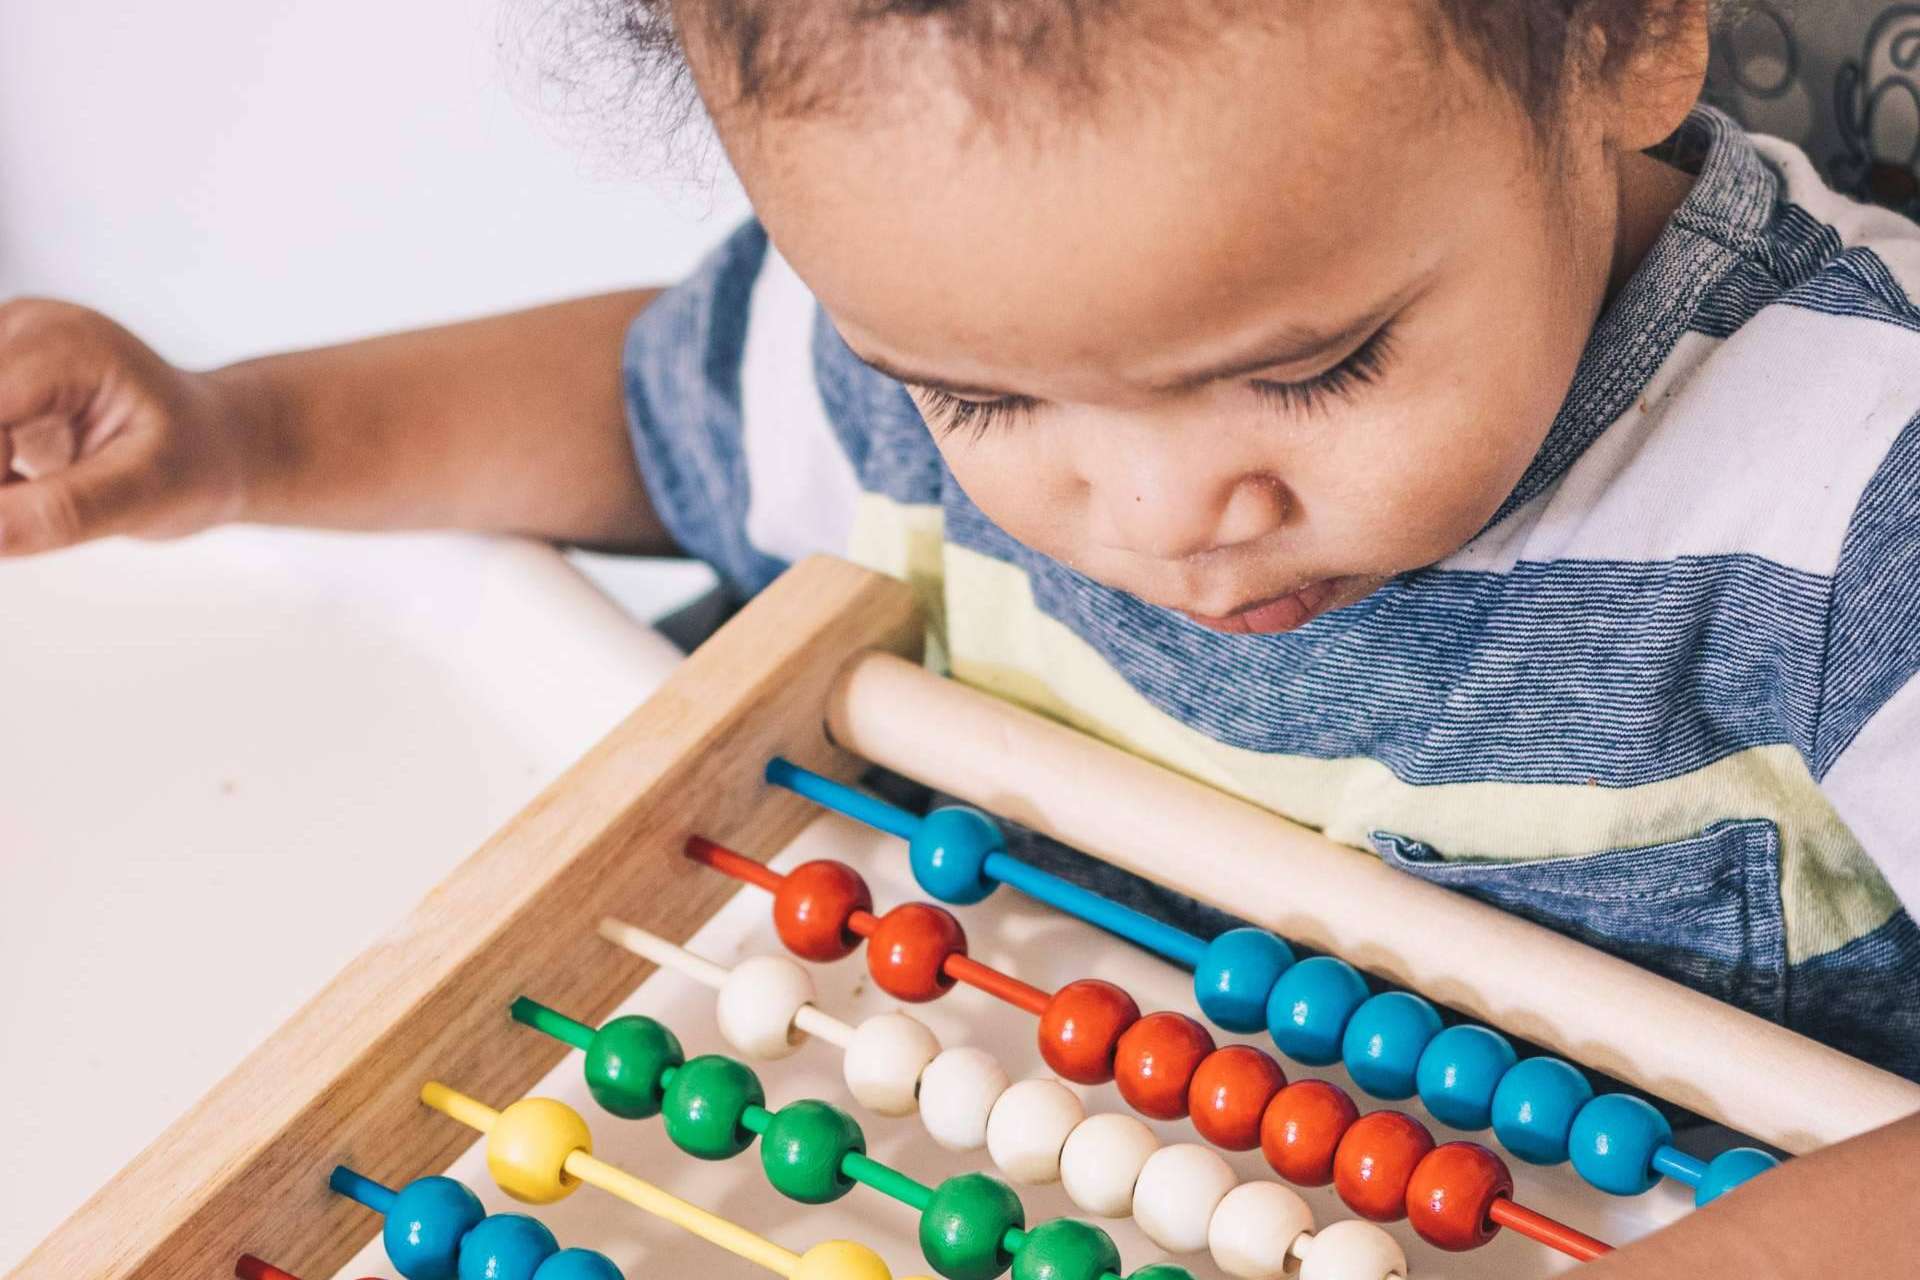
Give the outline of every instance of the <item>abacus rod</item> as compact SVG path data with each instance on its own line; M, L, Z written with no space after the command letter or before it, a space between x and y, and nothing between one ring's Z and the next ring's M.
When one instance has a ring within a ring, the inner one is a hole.
M767 764L764 775L768 783L783 787L820 805L882 831L910 841L920 826L921 818L904 809L800 767L781 757L773 757Z
M1581 1262L1595 1261L1613 1251L1610 1245L1505 1197L1494 1200L1488 1212L1489 1220L1555 1249Z
M982 865L982 874L1040 901L1129 940L1190 969L1198 964L1206 945L1199 938L1044 871L1001 850L987 855ZM922 821L919 817L858 790L776 757L766 765L767 780L839 813L910 841Z
M1044 1012L1050 1001L1050 994L1019 979L989 967L958 952L944 959L941 970L950 978L983 991L1037 1016ZM788 877L702 836L690 837L684 849L687 858L777 896ZM879 920L869 912L856 910L848 917L847 928L860 938L870 937Z
M1191 970L1198 965L1207 945L1193 935L1042 870L1003 852L993 852L984 859L983 873L1035 899L1143 947Z
M1707 1172L1707 1163L1680 1150L1669 1144L1663 1144L1656 1149L1651 1158L1651 1165L1654 1170L1674 1179L1689 1187L1698 1187Z
M332 1191L353 1200L384 1217L391 1209L398 1195L395 1191L356 1172L345 1165L335 1167L329 1178L329 1186Z
M524 996L516 999L510 1009L510 1016L515 1020L542 1032L578 1050L585 1051L590 1048L595 1029Z
M569 1154L562 1167L567 1173L764 1268L784 1277L791 1276L800 1261L798 1255L739 1225L681 1199L580 1149Z
M599 922L598 930L604 938L662 967L673 969L715 990L723 986L729 971L725 968L678 946L652 933L611 917L605 917Z
M298 1280L289 1273L269 1264L251 1254L243 1254L237 1259L233 1274L240 1280Z

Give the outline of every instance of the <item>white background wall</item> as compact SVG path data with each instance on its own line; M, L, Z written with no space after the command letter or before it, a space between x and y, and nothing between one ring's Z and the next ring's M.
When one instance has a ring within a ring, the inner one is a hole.
M745 210L732 183L661 182L638 145L575 146L580 127L538 109L503 14L525 15L554 0L179 0L159 5L106 0L0 0L0 296L33 291L101 307L181 363L196 364L678 275ZM643 137L643 124L608 118L596 124L603 145ZM629 152L621 168L607 154Z

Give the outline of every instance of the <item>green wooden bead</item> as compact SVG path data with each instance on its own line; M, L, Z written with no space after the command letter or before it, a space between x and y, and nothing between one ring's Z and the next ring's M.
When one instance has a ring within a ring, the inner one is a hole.
M1113 1241L1103 1230L1082 1221L1062 1218L1043 1222L1028 1232L1013 1263L1012 1274L1014 1280L1097 1280L1106 1272L1120 1273L1121 1256Z
M951 1177L936 1187L919 1223L919 1243L929 1264L947 1280L992 1280L1006 1270L1013 1260L1002 1244L1006 1231L1024 1227L1024 1210L1016 1194L1004 1183L978 1172Z
M786 1105L773 1115L761 1137L761 1159L768 1182L781 1194L806 1204L824 1204L838 1199L851 1189L855 1182L843 1173L842 1165L847 1153L866 1153L865 1137L856 1121L845 1112L820 1100L801 1100Z
M589 1090L600 1106L615 1116L628 1119L648 1119L660 1113L664 1091L660 1080L665 1071L685 1063L684 1051L674 1034L659 1022L643 1016L628 1015L610 1021L595 1033L586 1052L585 1073Z
M664 1124L670 1140L682 1150L701 1159L716 1160L732 1157L749 1147L755 1136L743 1123L748 1108L765 1105L764 1089L754 1073L743 1063L718 1055L704 1055L688 1061L676 1070L661 1102Z
M1128 1276L1126 1280L1195 1280L1193 1274L1186 1269L1172 1263L1153 1263L1136 1270Z

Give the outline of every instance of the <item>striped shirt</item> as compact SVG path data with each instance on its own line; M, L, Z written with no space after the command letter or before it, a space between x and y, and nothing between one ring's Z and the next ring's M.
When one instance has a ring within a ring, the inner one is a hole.
M754 223L636 320L626 348L626 385L635 450L654 505L679 543L748 595L802 554L833 551L909 580L928 609L932 659L958 677L1288 816L1413 874L1475 895L1917 1079L1920 1072L1920 862L1920 307L1920 227L1831 193L1802 153L1699 108L1680 138L1699 171L1690 195L1594 328L1568 395L1532 465L1486 529L1456 554L1286 635L1225 636L1093 581L1002 533L960 491L903 386L861 363Z

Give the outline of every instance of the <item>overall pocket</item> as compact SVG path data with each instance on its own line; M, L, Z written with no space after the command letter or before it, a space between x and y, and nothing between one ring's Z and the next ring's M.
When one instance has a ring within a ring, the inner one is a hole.
M1785 934L1779 879L1779 840L1775 825L1761 818L1718 821L1696 836L1658 844L1549 859L1513 862L1450 860L1425 842L1381 830L1370 835L1374 849L1387 863L1407 873L1465 893L1773 1021L1784 1021L1787 988Z

